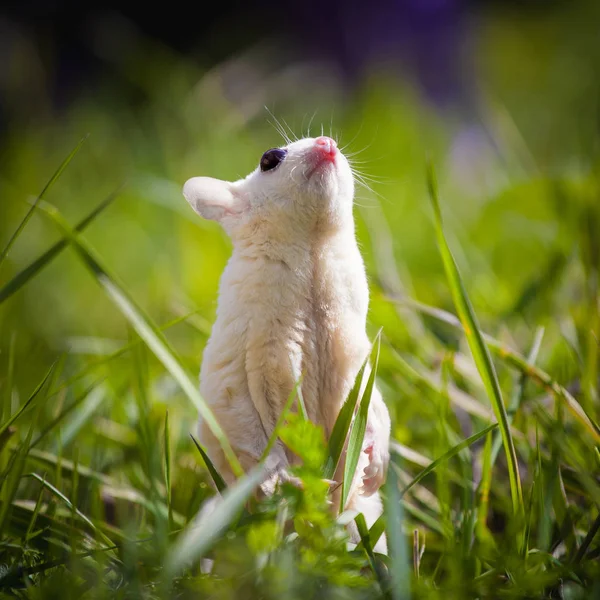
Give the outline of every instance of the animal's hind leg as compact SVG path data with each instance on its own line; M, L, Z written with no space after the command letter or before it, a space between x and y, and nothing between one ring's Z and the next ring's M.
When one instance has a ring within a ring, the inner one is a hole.
M272 495L276 487L280 482L287 481L299 485L298 479L288 474L289 462L283 444L277 440L265 462L265 476L259 487L259 494L266 495ZM229 439L235 454L244 472L248 472L258 464L263 450L267 444L266 436L263 430L254 422L255 428L248 427L245 431L248 439L240 440L229 434ZM201 420L199 430L201 443L206 447L207 452L217 471L221 474L228 485L235 483L235 477L219 443L205 423ZM225 431L226 435L232 432Z

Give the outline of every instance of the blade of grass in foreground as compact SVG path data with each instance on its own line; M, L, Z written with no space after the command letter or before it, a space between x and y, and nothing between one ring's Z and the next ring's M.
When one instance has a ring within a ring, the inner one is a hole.
M0 539L1 539L5 528L10 519L9 519L13 501L17 493L24 469L29 448L29 444L34 430L36 426L40 411L40 405L38 405L35 410L26 438L18 447L9 464L4 477L0 477Z
M492 465L491 461L492 441L492 436L488 433L484 446L482 455L481 478L476 491L478 497L477 512L477 519L475 527L476 536L480 541L490 545L494 543L492 535L487 525L489 504L491 483L492 483Z
M139 338L135 338L134 340L127 343L111 353L95 360L91 361L87 364L79 371L65 380L58 386L52 389L48 395L50 397L71 386L85 377L96 368L106 364L135 348L144 341ZM187 314L172 320L162 325L158 326L161 332L171 327L184 321L196 313L200 309L197 309Z
M385 487L384 504L387 527L387 537L390 559L391 593L393 600L410 600L410 574L408 553L402 527L403 517L403 506L398 486L399 481L394 468L389 468Z
M29 477L38 481L42 486L48 490L64 504L70 511L76 515L87 525L102 538L103 541L107 546L112 547L113 543L111 539L106 536L103 532L99 530L93 522L89 518L73 505L71 501L58 489L36 473L29 473L23 476L25 477Z
M4 433L26 409L37 396L54 371L60 359L57 359L52 365L30 396L23 404L6 422L0 425L0 439Z
M9 252L12 246L27 224L40 201L55 182L60 176L84 143L88 136L83 137L76 146L61 164L44 187L9 240L6 246L0 255L0 265L2 264Z
M338 415L328 442L328 455L323 470L323 476L327 479L332 479L335 474L348 434L351 425L362 384L365 369L368 362L368 356L356 376L354 384L347 398Z
M382 568L378 562L374 554L373 545L370 538L370 532L367 527L365 518L363 514L359 513L355 518L355 521L359 535L361 540L360 545L367 555L370 564L374 574L377 578L382 589L385 590L387 585L387 575L385 569Z
M566 403L567 407L573 415L591 434L596 442L600 442L600 428L589 416L573 396L562 386L543 370L527 361L522 355L487 334L483 333L482 336L489 350L512 367L530 378L556 397ZM410 306L416 310L458 329L464 330L463 323L454 315L441 309L410 299L392 299L392 301Z
M520 514L523 510L523 499L516 453L510 429L508 418L502 397L498 380L489 351L484 341L474 312L456 263L444 235L441 212L438 199L437 188L433 166L429 161L427 172L428 188L434 211L434 221L437 240L445 270L455 304L466 335L469 346L498 421L505 451L509 476L512 503L515 514Z
M177 382L187 397L194 405L221 446L233 472L238 476L242 475L243 470L228 440L209 406L202 397L164 336L142 309L101 263L99 259L84 240L79 237L62 217L57 209L46 202L39 206L51 219L68 239L85 265L115 304L155 355Z
M509 425L511 425L523 399L525 387L528 378L526 373L521 373L519 380L514 391L512 399L507 411ZM535 364L541 345L542 339L544 332L544 328L537 328L532 347L527 357L527 362L531 364ZM491 468L495 463L496 459L502 445L502 440L500 435L495 434L491 452Z
M68 239L62 239L22 270L0 289L0 304L14 294L47 265L68 245ZM89 225L113 202L120 192L122 188L122 186L110 195L74 227L75 231L81 232Z
M36 473L29 473L23 476L25 477L29 477L34 479L41 483L42 486L47 489L63 503L64 503L67 508L75 514L93 530L97 529L93 522L84 514L75 507L72 503L63 493L50 483L46 481L47 480Z
M252 493L263 477L264 467L260 465L241 478L223 494L222 499L212 511L203 515L188 526L171 549L165 561L165 583L171 582L175 576L192 563L198 561L217 540L222 533L238 514Z
M584 558L589 547L594 538L597 534L600 529L600 514L599 514L592 525L585 537L576 553L571 562L576 564L581 562Z
M419 483L424 478L442 463L448 460L496 428L499 424L495 423L460 442L445 453L432 462L425 468L402 490L401 495L402 496L415 485Z
M46 423L37 436L31 443L30 448L35 447L46 435L55 430L55 427L69 415L73 413L89 396L94 390L104 380L102 379L93 383L84 390L75 400L53 419L50 422ZM52 394L51 392L48 395L49 398Z
M71 565L76 561L111 551L120 549L118 545L111 546L70 555L66 554L64 558L53 560L38 564L27 566L19 565L11 567L0 575L0 589L14 588L19 589L23 586L23 579L27 576L44 573L46 571L57 567Z
M140 506L147 510L152 510L152 505L147 495L107 475L80 464L76 465L70 460L42 451L31 449L27 456L28 461L35 463L43 468L59 469L64 476L72 476L73 470L77 470L79 479L84 479L88 482L96 482L100 484L109 497L123 500L134 505ZM175 524L181 526L185 524L183 516L172 510ZM169 511L165 503L160 508L161 514L167 516Z
M369 541L372 546L376 545L379 540L381 536L385 532L386 524L385 515L381 515L372 525L368 533ZM356 549L362 549L364 546L364 541L361 533L361 542L357 545Z
M210 459L208 455L204 449L194 437L191 433L190 435L191 438L202 457L202 458L217 489L221 493L223 493L227 487L226 483Z
M373 345L370 359L373 364L365 390L361 399L357 414L352 425L349 435L348 446L344 468L344 475L342 485L342 491L340 505L340 510L343 511L347 501L351 486L357 467L362 448L368 417L368 411L375 382L378 365L380 346L380 330Z
M171 469L172 467L171 452L170 431L169 426L169 414L167 409L166 413L164 429L164 459L165 481L165 486L167 495L166 500L167 500L169 523L169 528L173 529L172 506L172 484Z

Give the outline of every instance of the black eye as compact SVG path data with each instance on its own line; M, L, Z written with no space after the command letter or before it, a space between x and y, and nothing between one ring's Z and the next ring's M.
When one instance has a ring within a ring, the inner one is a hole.
M283 161L287 154L286 150L278 148L274 148L265 152L261 158L260 163L260 168L262 172L271 170L275 168Z

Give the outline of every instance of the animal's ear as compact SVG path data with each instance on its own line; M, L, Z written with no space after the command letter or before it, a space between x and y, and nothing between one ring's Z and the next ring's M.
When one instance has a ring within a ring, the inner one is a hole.
M207 219L219 221L226 217L241 215L247 204L240 194L229 182L207 177L195 177L188 180L183 186L183 195L195 211L201 216Z

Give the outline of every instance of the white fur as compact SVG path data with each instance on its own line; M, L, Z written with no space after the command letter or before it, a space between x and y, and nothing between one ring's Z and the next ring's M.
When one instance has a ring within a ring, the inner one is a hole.
M219 221L233 241L233 253L221 278L217 318L203 356L199 388L214 412L245 469L252 467L259 459L284 404L299 376L303 374L302 393L310 419L323 427L327 436L371 346L365 328L368 305L368 288L363 261L356 243L352 210L354 189L353 177L346 158L338 150L334 162L322 160L315 139L309 138L286 145L287 157L273 170L262 172L258 168L244 179L233 183L198 177L185 182L184 195L194 209L203 217ZM369 525L382 513L378 490L384 480L387 467L390 426L389 413L377 389L373 390L363 450L347 506L365 513ZM279 478L287 477L286 468L297 459L279 442L268 459L271 476L263 485L263 491L270 493ZM219 445L206 426L200 422L200 437L217 467L231 482L233 478ZM385 551L385 538L376 549Z

